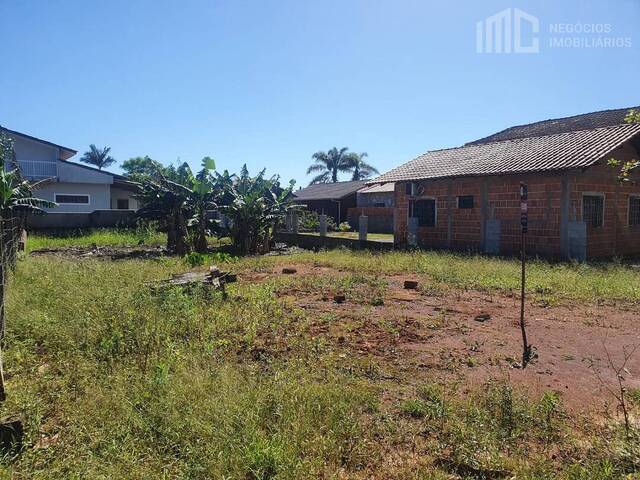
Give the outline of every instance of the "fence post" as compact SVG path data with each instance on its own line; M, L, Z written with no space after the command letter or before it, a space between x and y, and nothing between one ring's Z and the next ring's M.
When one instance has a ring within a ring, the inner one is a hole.
M319 214L319 233L321 237L325 237L327 233L327 217L325 214L321 214L320 216Z
M368 216L362 215L359 218L359 240L361 241L365 241L367 240L368 228Z
M4 216L0 216L0 402L6 399L3 363L3 352L2 346L4 342L5 326L5 289L6 281L9 265L9 246L7 241L8 237L7 231L8 225L8 220Z

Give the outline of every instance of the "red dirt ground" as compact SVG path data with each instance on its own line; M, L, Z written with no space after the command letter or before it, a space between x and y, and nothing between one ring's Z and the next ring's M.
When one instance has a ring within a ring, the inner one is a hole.
M376 306L365 302L353 292L345 291L346 303L335 304L331 291L326 290L326 276L343 277L350 274L329 268L293 264L298 273L289 276L295 283L279 292L280 297L306 311L311 321L310 333L332 342L350 358L354 356L375 362L382 370L393 372L391 378L407 386L435 380L459 383L465 391L482 384L490 378L507 379L531 395L538 395L547 390L554 390L560 394L566 407L575 411L614 411L615 400L598 379L590 365L595 364L605 382L614 385L616 377L607 360L607 350L615 365L622 363L623 349L640 344L640 313L635 305L600 305L572 302L548 307L534 300L526 303L526 316L530 343L535 346L538 356L526 369L513 367L521 359L522 343L519 321L519 298L505 293L489 293L474 291L438 291L428 288L428 280L417 275L382 277L388 282L383 291L384 304ZM631 375L627 387L640 388L640 348L626 365ZM275 276L283 276L280 265L270 273L240 275L241 281L257 282ZM417 279L422 287L417 290L404 290L404 279ZM490 320L477 322L474 317L483 313L490 314ZM319 278L318 289L313 286L313 277Z

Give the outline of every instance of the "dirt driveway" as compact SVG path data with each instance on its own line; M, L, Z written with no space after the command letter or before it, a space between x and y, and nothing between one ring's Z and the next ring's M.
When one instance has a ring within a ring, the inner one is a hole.
M432 289L427 279L416 275L377 277L373 286L366 284L347 289L339 280L354 274L325 267L290 265L297 270L292 283L278 292L284 303L305 310L311 321L308 333L331 343L346 358L369 359L401 385L411 386L434 380L458 383L464 393L492 378L509 380L534 396L548 390L559 392L567 409L579 411L614 411L614 399L593 371L598 370L603 381L613 386L616 378L607 358L607 352L615 366L622 362L624 351L640 344L640 316L637 305L601 305L572 302L550 305L535 299L526 303L527 321L530 340L539 355L526 369L518 368L522 350L519 323L519 296L506 293ZM640 348L626 365L630 375L628 388L640 388ZM266 278L283 275L279 266L270 273L243 276L245 281L260 281ZM406 279L419 280L418 290L405 290L403 284ZM345 295L344 303L335 303L334 296L337 292ZM479 322L481 313L486 320Z

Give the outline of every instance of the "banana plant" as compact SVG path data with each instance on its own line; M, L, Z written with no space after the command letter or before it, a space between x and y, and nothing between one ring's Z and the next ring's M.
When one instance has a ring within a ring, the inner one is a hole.
M30 213L45 213L45 208L52 208L58 206L53 202L35 197L34 192L41 185L49 180L44 180L40 182L32 183L28 182L22 175L18 165L15 159L12 140L0 130L0 215L3 220L16 216L24 217Z
M279 177L275 176L265 180L263 170L255 177L250 176L245 164L237 180L227 187L227 193L231 200L220 207L221 211L231 219L230 231L234 246L240 254L252 254L269 251L273 233L289 211L298 207L290 202L289 197L293 188L293 184L283 189L279 187Z
M144 178L140 185L140 193L137 197L143 206L137 212L138 217L159 221L167 229L167 250L180 255L189 254L190 248L188 236L187 220L190 208L191 189L167 178L159 168L155 177Z
M12 140L0 129L0 283L0 339L4 337L5 329L5 316L4 303L7 272L15 266L15 256L18 238L23 232L27 215L35 213L44 213L44 208L52 208L57 205L53 202L35 197L33 192L39 184L31 184L23 178L15 158ZM1 353L0 356L0 401L5 399L5 386Z
M215 179L212 173L215 169L215 160L209 157L205 157L202 161L202 168L195 177L192 183L190 204L191 202L191 216L188 222L188 226L193 229L193 246L196 252L205 253L208 249L207 236L212 234L213 221L209 217L209 212L213 211L217 209L217 193L218 191Z

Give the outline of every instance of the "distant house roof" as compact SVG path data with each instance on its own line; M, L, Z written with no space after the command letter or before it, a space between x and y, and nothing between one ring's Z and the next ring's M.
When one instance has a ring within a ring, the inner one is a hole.
M597 162L610 152L625 142L640 134L640 124L624 124L614 126L541 136L536 136L496 142L469 144L461 147L428 152L372 180L369 184L377 183L466 176L494 175L537 172L589 167Z
M566 117L541 121L529 124L511 127L486 137L468 143L468 145L538 136L542 136L581 130L585 130L610 126L624 124L626 115L633 109L640 110L640 107L629 107L629 108L606 110Z
M65 160L58 160L67 165L107 175L113 177L113 184L122 188L135 191L139 190L139 183L131 181L125 176L113 173L105 170L101 170L95 167Z
M364 181L356 181L329 183L317 184L313 184L292 193L296 200L304 201L307 200L339 200L351 194L353 194L366 185L367 181L363 180Z
M8 129L4 127L0 127L0 131L4 131L11 134L19 136L26 139L50 146L60 149L60 157L62 160L66 160L71 157L77 153L77 151L70 148L59 145L39 138L16 131Z
M382 184L376 184L365 187L357 191L360 194L369 194L388 193L392 193L395 191L395 187L394 183L384 183Z
M104 170L99 169L95 167L66 160L58 160L66 164L85 169L112 176L116 179L127 181L127 179L125 176L117 174Z

